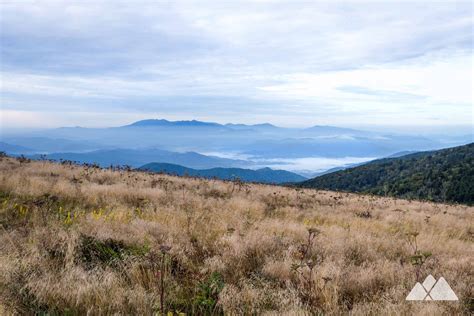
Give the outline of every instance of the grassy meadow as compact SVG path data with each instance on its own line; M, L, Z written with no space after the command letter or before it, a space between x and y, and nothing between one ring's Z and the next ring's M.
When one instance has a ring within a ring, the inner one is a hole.
M356 315L438 315L466 315L474 313L474 207L449 205L334 192L176 177L132 171L106 169L2 157L0 163L0 314L95 315L165 314L182 315L246 314L329 315L351 314ZM459 298L459 302L406 302L405 298L417 280L422 281L429 274L446 279Z

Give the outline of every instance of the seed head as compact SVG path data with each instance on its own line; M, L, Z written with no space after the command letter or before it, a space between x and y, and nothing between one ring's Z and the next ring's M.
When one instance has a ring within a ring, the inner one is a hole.
M167 253L171 250L171 246L165 245L160 245L159 250L160 248L160 250L163 254Z

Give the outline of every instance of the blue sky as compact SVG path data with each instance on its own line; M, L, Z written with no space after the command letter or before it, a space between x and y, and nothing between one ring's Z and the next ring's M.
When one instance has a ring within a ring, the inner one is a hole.
M5 128L75 126L114 126L145 118L189 119L249 123L269 122L284 126L330 125L408 130L414 127L442 129L471 128L473 123L473 8L470 2L391 1L377 2L347 1L343 2L201 1L3 1L1 5L1 122Z

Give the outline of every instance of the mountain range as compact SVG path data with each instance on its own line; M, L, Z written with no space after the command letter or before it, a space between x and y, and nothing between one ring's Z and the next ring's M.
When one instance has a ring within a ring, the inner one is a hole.
M0 145L0 150L12 154L23 154L35 158L46 153L47 158L56 160L63 159L84 162L96 162L103 166L113 164L129 165L139 167L147 163L153 162L178 164L188 168L207 169L218 167L235 167L252 169L267 167L286 170L305 175L319 174L331 168L347 168L352 164L388 156L402 152L433 150L464 144L472 141L472 135L449 137L431 137L377 132L330 126L315 126L307 128L290 128L276 126L268 123L254 124L217 123L193 120L185 121L171 121L163 119L146 119L122 126L101 128L66 127L19 133L3 133Z
M171 121L160 119L149 119L135 122L125 126L102 128L65 127L11 135L5 133L2 137L3 142L28 148L37 153L70 152L79 152L117 148L159 148L164 150L182 152L188 151L203 152L237 152L262 158L276 158L317 156L322 157L380 157L407 150L430 150L469 142L468 136L445 140L434 139L415 135L399 135L366 131L330 126L315 126L308 128L285 128L266 123L252 125L238 124L223 124L193 120L189 121Z

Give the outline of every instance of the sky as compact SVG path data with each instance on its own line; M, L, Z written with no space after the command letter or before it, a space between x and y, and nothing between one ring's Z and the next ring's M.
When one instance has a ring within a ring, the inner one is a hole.
M472 2L356 1L303 2L299 1L88 1L2 1L0 5L1 83L0 118L3 128L35 128L69 126L101 127L123 125L140 119L163 118L174 120L194 119L226 123L271 123L282 126L301 127L324 125L404 130L423 129L472 131L474 119L473 102L473 6Z

